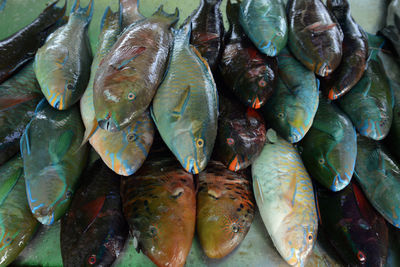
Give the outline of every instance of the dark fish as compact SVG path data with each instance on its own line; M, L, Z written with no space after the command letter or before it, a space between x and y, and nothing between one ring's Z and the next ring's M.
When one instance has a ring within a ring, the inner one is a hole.
M190 43L196 47L200 53L207 61L213 73L216 71L217 65L220 58L224 32L224 28L220 6L223 0L201 0L200 5L196 11L191 16L191 22L192 26L191 39Z
M66 2L63 8L56 7L58 0L47 7L33 22L6 39L0 41L0 83L4 81L20 67L29 60L33 58L37 50L44 42L48 34L50 34L57 21L63 17L66 7ZM3 4L5 4L4 0Z
M266 128L264 120L257 111L251 108L247 108L247 110L238 103L225 97L219 97L219 104L220 112L218 122L218 132L214 150L217 158L232 171L238 171L247 168L257 157L260 154L266 140Z
M388 39L390 40L397 52L397 55L400 55L400 2L397 0L392 0L390 4L388 5L386 17L386 26L379 32L383 35Z
M230 26L224 40L225 45L219 65L219 69L224 82L240 101L247 106L257 109L264 105L273 93L277 84L278 68L276 59L266 56L259 51L245 34L239 22L239 3L233 4L228 0L226 11Z
M115 260L123 249L125 241L128 235L128 226L122 212L122 203L120 195L120 181L121 177L108 168L101 160L97 160L82 176L83 181L73 198L70 209L67 214L61 221L61 250L64 266L110 266Z
M342 48L343 34L341 29L335 18L331 15L321 0L289 0L287 4L287 14L289 29L289 38L288 43L289 47L297 59L305 65L309 69L315 72L317 75L325 77L334 71L340 64L342 56Z
M32 63L28 63L23 69L6 81L0 84L0 165L4 163L19 151L19 141L26 126L34 115L34 111L37 104L43 97L33 69Z
M325 189L320 188L317 192L320 215L320 223L326 235L338 253L348 266L362 266L381 267L385 265L388 248L388 230L385 221L372 207L367 200L358 186L354 182L340 192L331 192Z
M389 242L387 259L385 267L391 267L400 266L400 230L388 224L388 230Z
M319 106L311 128L302 140L299 147L303 161L312 178L316 180L327 188L333 191L340 191L349 184L353 175L357 152L357 141L356 132L349 118L338 108L332 103L320 94Z
M138 5L139 0L119 0L120 9L122 14L122 21L121 25L123 29L129 26L133 23L145 18L145 17L140 14Z
M351 15L349 0L328 0L327 3L328 9L334 14L338 21L344 34L344 37L342 47L342 60L338 68L328 76L322 80L322 87L329 99L334 100L347 93L361 78L365 70L368 56L368 43L366 34L362 28L355 22Z
M146 161L139 171L133 175L122 180L121 189L123 204L124 215L128 222L131 234L134 236L136 249L140 250L147 256L158 266L183 266L191 247L195 229L196 213L196 196L193 181L193 176L182 169L177 161L172 158L161 157Z
M211 258L223 258L231 252L240 244L247 234L253 220L254 214L255 202L249 177L243 172L237 173L227 170L222 163L215 161L211 161L208 165L206 171L199 173L199 187L197 197L197 213L196 217L197 233L201 244L206 255Z

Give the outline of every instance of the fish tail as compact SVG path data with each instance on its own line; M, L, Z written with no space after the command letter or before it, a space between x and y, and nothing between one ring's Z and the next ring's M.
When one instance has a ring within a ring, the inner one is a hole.
M108 5L103 15L101 22L100 30L102 31L104 27L108 27L111 22L115 20L115 18L117 18L119 19L119 23L121 26L121 16L120 11L115 12L114 13Z
M156 12L151 16L157 16L165 19L165 21L166 19L168 24L169 22L170 27L174 27L178 21L179 19L179 10L180 9L176 8L174 13L172 14L166 13L163 9L163 5L160 5Z
M221 4L223 0L203 0L201 1L209 5L213 5L217 6L221 5Z
M81 8L80 5L80 0L75 0L75 2L71 10L71 13L80 14L86 17L86 20L89 25L90 20L91 21L93 13L94 7L93 9L94 4L93 0L90 0L89 4L84 8Z
M139 10L139 0L119 0L120 16L121 20L126 21L124 27L126 27L133 23L134 23L139 20L143 19L143 17ZM125 13L127 17L126 18L122 15Z
M182 44L186 46L186 45L188 46L190 42L191 30L192 25L190 20L189 20L178 29L173 29L171 30L174 36L175 40Z

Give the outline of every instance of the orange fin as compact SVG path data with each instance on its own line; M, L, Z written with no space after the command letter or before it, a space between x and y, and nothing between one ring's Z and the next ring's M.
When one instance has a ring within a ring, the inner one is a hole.
M87 227L86 227L85 231L89 228L96 218L100 212L104 204L106 197L105 195L102 196L88 203L82 207L82 210L86 216L85 217Z

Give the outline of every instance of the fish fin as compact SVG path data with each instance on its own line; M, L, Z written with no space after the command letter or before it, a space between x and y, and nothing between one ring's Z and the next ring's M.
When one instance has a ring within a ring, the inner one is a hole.
M288 191L284 193L284 197L287 202L289 206L293 207L294 206L295 196L296 196L297 184L296 177L292 177L292 181L291 179L289 186Z
M106 24L106 27L110 21L113 14L112 10L111 10L110 6L107 6L103 14L103 16L101 20L100 29L101 32Z
M30 126L32 121L30 121L25 128L24 132L20 139L20 150L21 156L23 159L24 149L26 149L26 154L30 155L30 147L29 136L29 132Z
M60 49L57 57L55 63L59 68L62 68L66 63L69 57L69 53L68 48L64 46L60 46L61 49Z
M169 14L164 11L163 9L163 5L160 5L156 12L151 16L154 17L158 17L163 18L169 23L170 27L174 27L178 21L179 19L179 10L180 9L176 8L174 13L173 14Z
M96 123L93 125L92 130L91 128L88 132L88 130L85 131L83 139L80 146L79 146L78 150L80 150L87 142L97 131L100 127L99 127L96 119L95 118Z
M207 61L204 57L202 57L201 53L192 45L190 45L191 48L193 52L197 55L200 60L204 65L204 67L209 75L209 77L212 81L213 82L215 87L216 87L213 74L212 74L211 70ZM216 96L215 94L215 98L218 102L218 95L217 90L215 90Z
M90 21L91 21L93 13L94 7L93 9L94 4L93 0L90 0L89 4L84 8L81 8L80 5L80 0L75 0L75 2L72 8L70 13L73 14L73 13L76 14L82 15L85 17L88 25Z
M40 96L38 95L30 94L32 95L18 95L18 97L8 98L0 98L0 111L2 111L17 105L22 103L27 102Z
M67 152L69 149L72 143L74 136L74 134L72 130L68 130L61 134L61 135L57 140L55 139L50 140L49 145L49 153L51 158L53 162L59 162Z
M371 217L370 210L372 210L372 208L368 202L361 189L354 181L353 183L351 183L353 191L360 213L363 214L364 217L372 219Z
M119 0L120 13L120 17L122 21L123 25L122 25L124 28L144 18L144 16L140 13L139 8L139 0Z
M35 111L35 115L36 114L42 110L46 108L46 104L49 105L46 98L43 98L38 104L36 107Z
M146 48L144 47L131 47L129 52L125 54L131 56L128 58L124 57L122 62L118 61L119 65L117 66L115 66L112 62L111 64L115 70L120 70L122 69L127 65L133 60L142 54L146 51Z
M191 35L192 25L190 21L186 24L184 24L178 29L171 29L175 39L177 39L179 38L181 44L188 45L190 44L190 39Z
M84 231L85 233L90 227L98 216L104 205L104 204L106 197L107 196L103 195L92 201L86 204L82 207L83 220L82 220L86 226L86 227Z
M157 125L157 121L153 111L153 106L151 106L150 109L150 114L155 124Z
M172 114L177 117L177 119L178 121L183 114L187 106L190 96L190 85L188 85L184 90L184 91L180 96L177 102L177 104L175 108L173 109Z
M199 42L204 43L209 41L212 40L216 39L220 37L220 35L215 33L196 33L196 36L193 38L195 39Z
M253 180L255 188L255 191L259 193L257 194L259 194L261 203L259 204L263 205L264 204L263 193L261 187L257 178L255 177Z

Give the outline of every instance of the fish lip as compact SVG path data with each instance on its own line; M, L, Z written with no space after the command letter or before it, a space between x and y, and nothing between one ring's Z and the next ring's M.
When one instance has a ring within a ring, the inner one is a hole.
M54 222L54 212L51 213L51 214L44 216L35 216L36 218L41 224L46 225L52 225Z
M116 124L113 119L109 117L108 119L99 120L98 123L99 127L107 131L112 132L116 132L120 131L120 129L119 125Z

